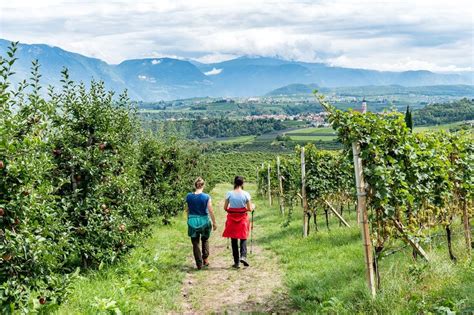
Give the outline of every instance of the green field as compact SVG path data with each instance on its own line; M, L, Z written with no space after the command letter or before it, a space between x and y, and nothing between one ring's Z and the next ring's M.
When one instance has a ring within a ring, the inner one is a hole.
M303 128L294 130L287 132L288 135L295 134L295 133L302 134L316 134L325 133L323 134L329 133L334 134L334 130L331 128L323 127L325 128L311 127L309 128Z
M260 152L287 153L292 152L295 145L303 145L307 143L315 143L318 148L331 150L340 149L341 146L337 139L337 136L332 128L327 128L309 127L301 128L301 122L295 123L289 121L288 127L294 127L257 136L246 136L223 138L216 138L200 139L199 141L205 143L210 143L214 142L223 145L232 145L233 147L225 152L231 151L238 152ZM431 126L425 126L415 127L415 132L423 132L439 130L459 129L464 123L452 123L443 125ZM288 135L288 142L282 143L276 142L277 136ZM472 127L470 132L474 135Z
M337 136L333 136L315 135L299 135L295 136L290 136L291 140L298 141L305 141L309 142L318 141L331 141L337 139Z
M204 143L208 143L212 142L230 144L236 144L241 143L241 144L254 142L253 141L255 140L256 136L252 135L248 136L231 137L219 138L210 138L200 139L197 141Z
M291 140L299 142L305 142L326 141L333 141L337 139L337 137L333 129L325 127L323 128L313 127L308 128L303 128L290 131L285 134L290 137Z
M427 126L415 126L414 131L417 132L422 132L436 130L446 130L455 129L459 128L464 125L464 122L458 122L454 123L444 124L439 125ZM471 127L471 133L473 129Z

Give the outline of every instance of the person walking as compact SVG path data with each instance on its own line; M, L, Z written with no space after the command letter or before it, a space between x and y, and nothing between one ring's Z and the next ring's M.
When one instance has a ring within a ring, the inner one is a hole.
M191 239L195 261L198 270L202 269L203 266L209 266L209 238L211 233L211 229L216 230L217 227L211 201L211 197L207 194L203 192L205 185L204 181L200 176L194 181L195 191L187 194L186 199L187 208L186 206L188 229L188 235ZM202 244L202 253L200 246L200 240ZM213 222L209 221L209 216Z
M227 192L224 204L224 209L227 213L227 218L223 235L222 237L231 238L232 251L234 262L232 267L237 269L240 268L240 263L247 267L250 265L247 259L247 239L249 234L250 224L247 212L253 211L254 205L251 204L251 195L243 189L244 182L244 178L240 176L236 176L234 180L234 190ZM239 247L239 239L240 241L240 250Z

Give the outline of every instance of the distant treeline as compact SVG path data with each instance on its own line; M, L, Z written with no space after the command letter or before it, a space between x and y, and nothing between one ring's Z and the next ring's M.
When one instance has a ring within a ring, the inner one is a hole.
M167 136L173 136L191 139L215 138L257 135L285 129L286 127L282 122L274 119L261 119L249 121L247 120L233 120L225 118L211 118L209 119L199 118L195 120L169 121L144 121L145 128L150 129L154 132Z
M450 103L437 103L428 105L421 109L415 110L413 112L413 120L415 126L426 125L436 125L468 120L474 120L474 100L465 98L458 101Z

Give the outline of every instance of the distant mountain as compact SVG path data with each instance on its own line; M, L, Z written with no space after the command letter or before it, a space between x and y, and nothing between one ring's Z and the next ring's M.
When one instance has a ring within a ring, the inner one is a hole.
M60 48L41 44L27 45L29 44L19 44L16 56L18 59L14 65L14 69L15 73L14 80L19 81L30 77L30 67L33 60L38 59L41 65L40 69L42 76L41 80L44 85L52 85L58 88L60 87L61 70L65 67L69 69L70 76L73 80L78 81L89 82L91 79L102 80L106 83L108 88L117 91L124 91L127 87L121 76L117 74L113 67L101 60L66 51ZM10 42L5 40L0 39L0 55L4 56ZM135 95L131 92L130 97L139 97L139 95Z
M320 87L316 84L290 84L277 89L273 90L266 94L266 95L270 96L285 95L293 95L310 94L316 89Z
M372 86L342 87L329 88L325 87L320 88L315 84L304 85L306 84L291 84L271 91L266 94L268 96L291 95L310 95L316 89L324 93L335 93L341 96L363 96L386 95L408 95L412 94L432 96L445 95L460 97L474 97L474 85L442 85L420 86L413 86L409 87L398 85Z
M168 58L156 58L154 59L147 59L127 60L114 67L117 73L124 81L127 87L139 94L145 100L173 99L178 98L186 98L195 96L200 90L204 91L206 87L213 83L195 66L191 62Z
M332 67L325 64L290 61L275 58L246 56L223 62L207 64L194 61L188 61L169 58L159 58L127 60L117 65L111 65L101 60L66 51L60 48L41 44L20 44L14 69L16 73L14 80L18 81L29 77L31 61L37 58L40 62L43 83L59 87L60 72L63 67L69 68L72 80L88 82L92 79L103 80L108 88L120 92L127 88L131 98L144 101L152 101L205 96L251 96L264 95L269 91L290 85L289 90L305 90L305 85L314 84L323 87L342 87L376 85L424 86L433 85L474 84L474 73L458 74L442 74L425 71L385 72L372 70ZM9 42L0 38L0 54L4 56Z

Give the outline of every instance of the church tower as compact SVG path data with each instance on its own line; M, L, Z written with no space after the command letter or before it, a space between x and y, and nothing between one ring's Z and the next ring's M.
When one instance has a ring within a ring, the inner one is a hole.
M364 113L368 112L367 111L367 103L365 99L365 97L362 102L361 108L361 112Z

